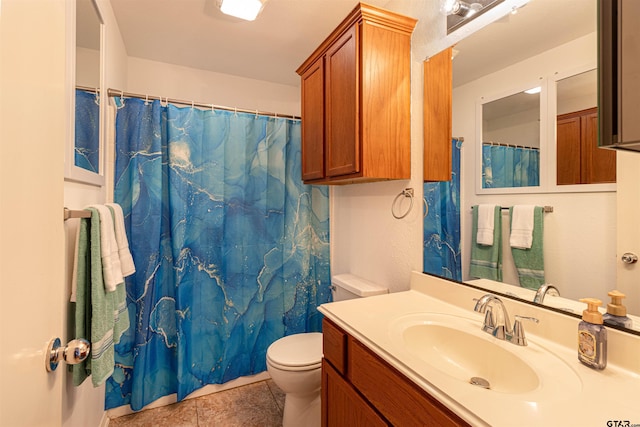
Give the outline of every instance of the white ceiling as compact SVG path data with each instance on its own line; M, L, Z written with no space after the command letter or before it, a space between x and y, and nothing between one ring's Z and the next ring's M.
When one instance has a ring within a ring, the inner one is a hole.
M356 4L358 0L269 0L256 21L248 22L225 16L219 10L216 0L110 0L129 56L284 84L298 86L299 78L294 71L332 31ZM458 85L590 32L595 31L595 0L532 0L517 14L508 16L463 40L456 47L459 53L454 62L454 85ZM390 0L367 0L369 4L384 7ZM418 4L424 0L404 0ZM429 18L413 16L426 22Z
M138 57L163 62L295 86L299 85L299 78L295 71L302 63L356 5L358 0L268 0L258 18L252 22L244 21L221 14L216 0L110 0L129 56ZM381 6L389 0L368 0L369 4Z

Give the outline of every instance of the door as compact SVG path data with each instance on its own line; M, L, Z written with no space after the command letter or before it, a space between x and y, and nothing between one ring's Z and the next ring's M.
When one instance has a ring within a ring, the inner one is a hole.
M50 374L45 371L45 351L50 338L63 336L64 272L63 177L65 130L67 117L65 103L65 0L1 0L0 5L0 220L0 320L2 327L0 337L0 426L40 426L55 427L61 425L63 367Z

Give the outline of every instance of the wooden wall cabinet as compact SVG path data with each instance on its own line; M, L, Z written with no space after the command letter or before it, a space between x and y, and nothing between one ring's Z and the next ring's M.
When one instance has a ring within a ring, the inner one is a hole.
M424 166L423 177L424 181L450 181L452 172L452 155L451 151L452 135L452 48L448 48L424 62Z
M467 423L366 347L326 318L323 321L323 347L324 355L322 371L322 427L383 426L469 426Z
M410 178L410 114L411 34L417 20L360 3L296 71L301 76L302 114L302 180L310 184L341 184Z
M598 114L597 107L557 116L557 185L612 183L616 183L616 151L598 148Z

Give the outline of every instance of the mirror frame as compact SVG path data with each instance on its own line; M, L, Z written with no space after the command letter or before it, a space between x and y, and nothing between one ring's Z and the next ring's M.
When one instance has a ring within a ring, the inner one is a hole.
M547 144L548 126L548 95L547 80L540 78L536 80L513 86L509 89L502 92L480 97L476 102L476 122L475 131L476 135L475 152L475 169L474 173L475 189L475 194L512 194L535 193L543 192L544 183L547 173L548 152L546 148ZM540 99L540 127L539 131L540 137L540 168L539 172L540 180L540 185L533 187L516 187L482 188L483 181L482 176L483 171L482 166L483 119L483 105L497 100L523 92L523 91L537 86L541 86Z
M557 115L557 82L564 79L597 69L598 63L594 61L578 67L560 72L556 72L553 76L549 77L549 82L548 86L549 92L549 99L554 101L549 103L549 119L554 118L552 125L548 127L549 135L549 156L548 161L554 166L549 169L549 187L552 192L615 192L617 187L615 183L576 184L572 185L557 185L557 133L556 119Z
M476 102L476 123L475 130L476 136L475 157L475 191L476 195L501 194L526 194L559 193L602 192L615 192L617 187L615 183L595 184L558 185L556 165L557 157L556 123L557 107L557 94L556 83L560 80L592 70L597 68L597 63L593 61L564 71L556 71L553 75L540 77L537 83L530 82L513 87L509 90L487 96L480 97ZM539 84L541 86L540 101L540 185L535 187L520 187L482 188L482 105L514 94Z
M105 74L104 70L106 54L105 43L105 23L99 5L95 0L91 0L100 22L100 61L99 92L100 99L99 120L99 172L95 173L82 168L75 165L75 110L76 66L76 0L67 0L66 5L66 14L69 23L73 21L74 25L67 25L66 34L67 51L66 60L66 107L68 114L66 133L64 177L65 181L72 181L101 187L105 185L105 135L106 105L104 101Z
M482 287L472 283L457 281L453 279L436 275L435 274L423 271L423 274L428 275L449 281L455 285L460 285L496 295L502 298L506 298L528 304L540 308L578 319L582 318L582 312L571 312L542 303L538 303L524 298L513 293L502 289L489 289L486 287ZM628 328L615 325L607 324L606 327L634 335L640 336L640 329ZM603 307L600 308L601 313L605 313ZM586 304L577 302L582 305L586 308Z

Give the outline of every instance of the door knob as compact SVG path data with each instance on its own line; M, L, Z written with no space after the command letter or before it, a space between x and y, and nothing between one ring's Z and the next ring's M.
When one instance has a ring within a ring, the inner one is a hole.
M86 339L80 338L72 340L63 348L61 346L61 342L59 338L55 338L49 343L47 351L45 355L45 365L47 372L51 372L56 369L61 358L68 364L77 364L85 360L90 353L91 345Z
M638 260L638 258L636 254L627 252L622 255L621 259L624 263L628 264L632 264L637 262Z

